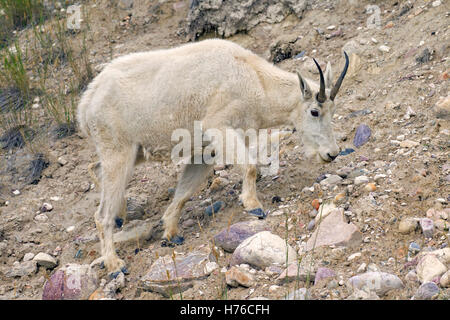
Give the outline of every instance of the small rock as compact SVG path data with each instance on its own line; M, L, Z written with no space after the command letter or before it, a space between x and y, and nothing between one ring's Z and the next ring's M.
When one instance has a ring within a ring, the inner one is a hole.
M49 280L47 280L44 286L42 297L43 300L86 300L96 290L98 283L98 276L89 265L67 264L51 275Z
M441 0L437 0L433 2L432 1L432 5L433 7L437 7L441 5Z
M371 131L369 127L367 125L363 124L361 124L361 125L357 127L355 135L353 142L354 145L359 148L360 147L366 143L369 139L371 135Z
M41 252L40 251L33 259L33 261L36 261L38 265L42 266L48 269L51 269L57 266L58 263L57 260L48 254Z
M321 221L320 225L311 236L306 245L306 251L310 251L315 247L328 246L332 245L354 247L359 245L362 241L362 234L353 223L347 223L344 217L342 209L335 209L326 217Z
M48 221L48 216L46 214L42 213L43 214L39 214L34 217L34 219L35 221L43 223Z
M357 290L374 291L377 295L381 296L385 294L389 291L395 289L400 289L404 287L404 285L400 278L395 275L387 273L381 272L366 272L366 273L359 275L353 277L348 280L347 286L352 290L359 289Z
M331 175L327 178L326 178L320 182L321 185L332 186L333 186L339 183L343 180L339 175Z
M160 293L166 297L180 293L193 286L193 281L205 278L209 275L206 271L206 264L210 261L208 252L198 251L198 250L185 254L176 254L174 259L171 254L158 258L152 265L146 275L141 278L140 282L145 290L147 290Z
M57 161L59 164L63 166L67 164L68 162L65 158L61 156L61 157L58 158Z
M407 219L402 219L399 224L399 232L403 234L408 234L414 231L418 227L418 223L417 219L411 218L405 218Z
M361 253L360 252L356 252L358 253L355 253L351 255L347 258L347 261L351 261L359 257L361 257Z
M269 230L269 228L264 221L258 220L251 220L237 223L225 228L218 234L214 238L215 244L223 249L228 252L233 252L244 240L257 233L262 231Z
M411 272L410 270L406 276L405 275L405 279L406 281L415 282L419 282L419 281L418 277L415 271L411 270Z
M450 270L441 276L440 280L440 284L443 288L447 288L450 287Z
M385 45L381 45L378 49L379 49L379 51L386 53L390 52L390 47L389 47Z
M214 212L214 214L218 213L220 210L220 209L224 207L224 202L222 201L217 201L212 205L208 206L205 210L205 214L209 216L212 216Z
M314 229L316 222L314 219L312 220L308 223L307 228L308 231L312 231Z
M282 265L293 262L296 258L296 253L289 244L286 247L286 241L278 236L273 234L268 231L262 231L244 240L235 250L232 256L230 264L233 265L237 265L242 263L246 263L260 269L264 269L269 266L275 263Z
M371 192L375 191L376 189L376 187L374 183L368 183L364 188L366 191Z
M23 258L24 263L25 262L27 261L31 261L34 257L35 255L32 253L26 253Z
M330 202L326 202L321 205L320 206L318 209L318 214L315 218L315 223L318 224L321 219L322 221L326 218L332 211L336 209L336 205L334 203Z
M433 282L426 282L421 285L418 289L413 298L415 300L431 300L436 297L439 293L439 287Z
M367 176L361 175L362 176L358 176L354 179L354 183L355 185L359 185L362 184L367 183L369 182L369 178Z
M30 260L32 261L26 261L16 265L12 268L11 269L4 272L5 276L9 278L21 277L35 274L37 271L37 265L36 261Z
M283 299L286 300L310 300L311 298L311 296L307 288L300 288L300 289L293 291L292 291Z
M412 148L419 145L419 143L414 141L409 140L405 140L400 142L400 147L405 148Z
M42 212L48 212L53 210L53 206L51 204L47 203L43 203L43 204L40 210Z
M435 256L431 254L427 254L421 258L419 262L416 267L416 272L421 283L432 281L436 277L438 277L445 273L447 270L446 266Z
M420 219L420 226L422 230L423 234L426 238L431 238L433 237L434 229L434 224L432 220L427 218L424 218Z
M254 285L255 281L253 277L250 273L235 266L233 266L225 273L226 283L229 285L233 287L238 287L238 285L240 285L246 287L250 287Z
M319 267L316 272L315 275L314 286L318 285L319 283L323 283L336 277L336 273L331 269L322 267Z
M366 271L367 267L366 263L362 263L358 268L357 271L358 273L362 273Z

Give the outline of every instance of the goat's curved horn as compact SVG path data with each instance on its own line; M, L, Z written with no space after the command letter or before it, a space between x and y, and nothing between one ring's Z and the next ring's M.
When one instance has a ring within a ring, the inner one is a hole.
M346 74L348 67L349 63L349 59L347 53L344 51L346 62L344 69L341 74L336 83L332 89L330 95L330 99L333 101L339 90L343 80Z
M317 100L321 103L325 102L326 98L325 91L325 83L323 74L322 70L320 66L314 58L313 59L319 71L320 77L320 88L319 92L317 96Z

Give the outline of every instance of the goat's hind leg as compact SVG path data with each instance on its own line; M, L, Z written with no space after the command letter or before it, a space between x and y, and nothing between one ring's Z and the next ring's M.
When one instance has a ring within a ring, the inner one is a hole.
M92 265L103 261L108 271L112 272L125 271L125 262L117 257L113 241L113 231L116 217L124 210L126 204L124 196L126 185L131 175L136 155L136 146L126 147L122 145L120 150L116 148L100 151L104 157L101 157L102 181L102 192L100 205L95 215L95 219L101 244L101 251L102 257L93 262Z
M164 246L171 246L175 244L179 245L184 242L184 238L178 235L178 224L182 209L185 203L197 190L204 181L212 170L213 165L203 164L187 164L183 169L181 176L178 182L173 201L166 210L162 219L164 226L164 232L162 244Z

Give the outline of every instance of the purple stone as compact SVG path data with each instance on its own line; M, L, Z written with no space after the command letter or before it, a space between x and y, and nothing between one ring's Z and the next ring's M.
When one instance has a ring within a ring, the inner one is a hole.
M97 286L97 275L90 269L89 265L83 265L69 264L54 273L46 282L43 289L42 300L83 300L88 299L89 295L94 292Z
M314 285L316 285L322 280L329 278L333 278L337 275L335 273L332 269L321 267L320 266L317 270L315 277Z
M264 221L251 220L237 223L230 226L224 229L218 234L214 238L215 244L221 247L228 252L233 252L244 240L253 235L262 231L270 230L267 226Z
M355 135L353 142L356 147L359 147L365 144L369 139L371 135L371 130L367 125L363 124L361 124L361 125L357 127Z
M423 218L421 219L420 220L420 225L423 233L426 238L431 238L433 237L434 229L434 225L433 220L427 218Z

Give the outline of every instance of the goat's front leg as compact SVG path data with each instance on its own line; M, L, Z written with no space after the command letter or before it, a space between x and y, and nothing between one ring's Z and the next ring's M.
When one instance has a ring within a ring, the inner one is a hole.
M257 198L256 187L257 169L256 165L249 165L242 165L243 175L243 181L242 192L240 196L240 199L246 211L251 214L256 216L260 218L265 218L266 216L261 203Z

